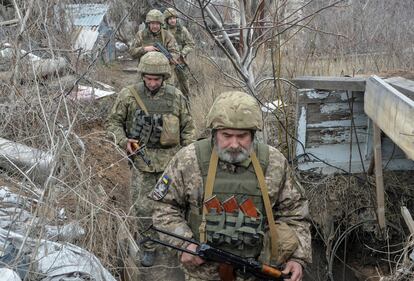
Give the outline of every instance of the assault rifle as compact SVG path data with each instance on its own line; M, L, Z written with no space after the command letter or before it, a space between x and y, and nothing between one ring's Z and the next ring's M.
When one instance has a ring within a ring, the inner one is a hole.
M144 161L147 166L150 166L151 164L151 160L146 157L145 150L145 144L143 145L138 144L140 143L134 143L133 142L132 147L134 150L134 154L132 155L137 155Z
M155 47L163 54L167 57L167 59L171 61L173 59L174 59L172 55L161 43L157 42L152 45ZM182 64L179 63L175 64L175 66L177 70L184 73L185 65L188 68L189 72L195 81L198 83L198 81L195 77L191 71L188 67L183 58L184 63Z
M244 258L226 251L213 247L205 243L201 243L175 234L152 226L150 226L145 232L152 229L158 232L175 238L184 241L197 245L196 251L193 251L175 246L168 243L148 236L144 236L144 239L141 240L140 245L150 241L183 252L200 257L205 260L219 263L219 274L222 281L235 280L234 270L242 274L250 274L264 281L271 281L287 279L291 277L290 273L286 275L280 271L283 270L283 266L275 267L264 264L252 258Z
M133 143L132 146L134 153L130 156L137 155L144 161L147 166L150 166L151 162L146 156L145 151L146 145L145 145L150 137L152 130L152 123L150 125L146 124L142 118L139 118L143 111L137 109L134 114L134 118L131 129L128 135L128 138L137 140L139 143Z

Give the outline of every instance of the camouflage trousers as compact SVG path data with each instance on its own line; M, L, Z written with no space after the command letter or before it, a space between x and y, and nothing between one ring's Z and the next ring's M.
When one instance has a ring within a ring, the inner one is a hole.
M152 224L153 202L152 200L148 198L148 195L156 184L159 178L162 174L161 172L155 173L142 172L137 169L133 168L132 172L131 187L131 194L134 213L133 214L136 218L137 231L140 232L148 228ZM147 243L143 246L145 250L155 250L155 247L151 243Z
M136 261L137 278L134 278L133 281L141 280L162 281L160 280L182 281L184 278L182 270L180 268L176 252L167 250L166 247L158 246L152 243L147 243L141 247L141 251L155 251L155 261L153 267L141 267L139 254ZM134 168L132 171L131 192L133 205L134 215L137 219L137 231L139 232L149 227L152 223L152 215L153 211L152 207L154 202L147 197L157 182L162 173L154 173L142 172ZM157 234L155 233L150 233L149 236L159 239Z
M182 71L181 69L175 68L175 75L176 77L175 86L181 90L185 97L188 97L190 93L189 84L188 78L190 74L187 66L184 66Z

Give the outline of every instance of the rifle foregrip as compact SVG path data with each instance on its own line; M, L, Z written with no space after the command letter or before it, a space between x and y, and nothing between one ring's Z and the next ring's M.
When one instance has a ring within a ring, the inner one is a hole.
M270 276L275 278L279 278L284 277L281 275L283 275L281 271L273 267L267 265L263 265L262 267L262 271L265 275Z

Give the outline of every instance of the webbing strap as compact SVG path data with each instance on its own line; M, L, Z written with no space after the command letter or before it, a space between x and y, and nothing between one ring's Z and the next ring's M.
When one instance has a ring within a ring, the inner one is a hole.
M147 115L149 115L146 107L139 95L137 91L134 86L128 86L128 88L133 95L139 106L145 113Z
M273 215L272 208L269 197L268 190L265 182L265 178L261 167L258 159L255 152L253 151L250 156L251 156L252 163L256 174L261 191L265 209L269 227L270 232L271 244L271 256L274 260L278 257L278 253L277 240L278 240L275 221Z
M218 155L215 148L212 149L208 171L205 188L204 195L204 200L207 200L212 196L216 174L218 162ZM205 217L207 213L207 210L203 203L202 216L202 220L199 228L200 236L200 242L204 243L205 241L206 243L206 219Z

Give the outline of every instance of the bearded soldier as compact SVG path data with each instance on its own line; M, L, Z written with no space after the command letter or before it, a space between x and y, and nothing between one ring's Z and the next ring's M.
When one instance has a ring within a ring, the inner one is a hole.
M115 139L115 143L129 154L134 154L136 145L146 145L145 154L150 163L146 163L138 156L133 157L131 192L137 218L150 218L146 219L139 219L140 227L145 228L151 224L152 206L152 201L147 197L149 192L156 183L169 161L181 146L185 146L193 142L195 130L185 97L174 86L164 83L170 76L170 67L167 58L159 52L149 52L142 57L138 67L139 72L143 81L122 89L115 102L107 121L107 129ZM154 262L154 247L151 245L144 250L141 262L143 266L151 266Z
M161 11L154 9L147 13L145 22L146 26L143 30L138 31L135 36L134 41L130 49L130 53L132 57L140 59L145 53L153 51L160 51L153 44L157 42L160 43L171 53L175 60L169 63L175 64L178 57L178 52L175 38L170 32L162 28L164 21L163 15Z
M169 164L160 180L150 195L155 202L153 216L153 221L155 226L173 233L202 242L245 258L252 258L271 265L285 264L284 274L292 273L290 280L297 281L302 280L305 263L311 262L311 239L308 219L308 202L304 197L302 188L295 179L286 158L276 149L267 145L254 141L254 133L262 128L262 117L259 105L252 96L241 92L224 92L216 99L207 117L207 126L212 129L212 138L197 141L178 152ZM179 257L184 268L187 280L221 280L221 268L226 265L206 261L197 256L184 252ZM176 239L162 234L162 240L181 248L194 252L198 245ZM233 277L239 280L254 280L252 276L247 276L242 272L232 271ZM220 202L210 209L212 200ZM234 204L227 205L232 200ZM237 207L230 210L230 206Z
M189 70L186 61L187 56L194 48L195 44L193 39L187 28L181 25L177 20L177 13L175 9L171 8L167 8L163 13L165 22L165 28L174 36L178 46L179 57L178 62L183 68L176 67L175 70L178 84L177 84L185 96L189 96L189 81L188 83Z

